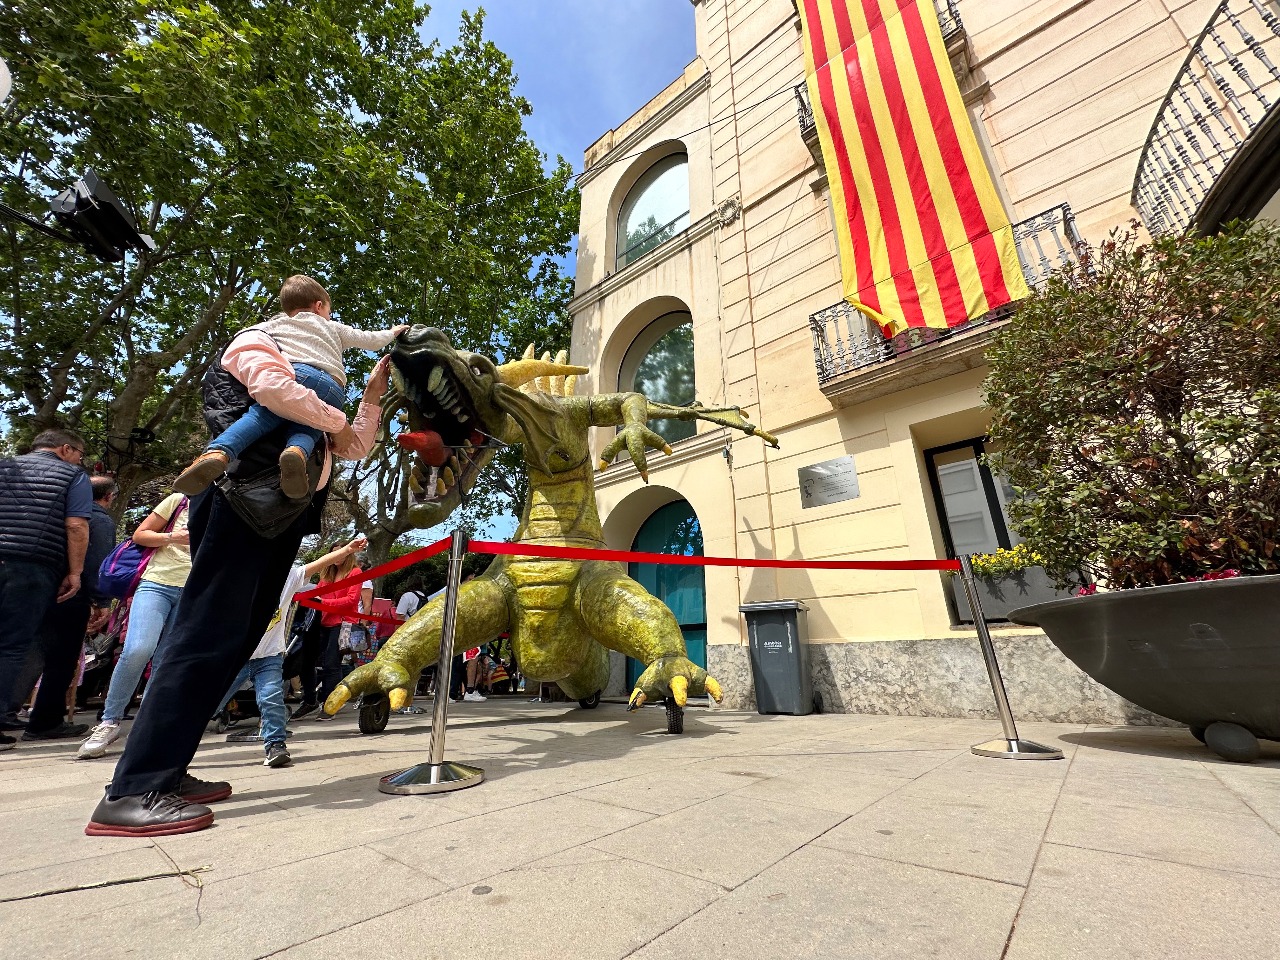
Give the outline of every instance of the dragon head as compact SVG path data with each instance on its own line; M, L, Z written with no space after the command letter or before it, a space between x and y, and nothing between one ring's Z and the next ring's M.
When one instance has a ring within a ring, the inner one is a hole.
M564 378L588 372L585 368L530 356L500 365L482 354L455 349L445 332L417 324L399 337L391 353L394 392L384 411L384 439L392 418L403 408L407 416L407 428L395 436L398 444L416 458L409 477L412 496L410 519L418 527L430 527L443 521L461 502L464 492L471 489L499 446L518 439L531 466L549 473L562 455L559 425L560 413L553 397L546 391L527 389L535 379L541 384L555 377L564 393Z

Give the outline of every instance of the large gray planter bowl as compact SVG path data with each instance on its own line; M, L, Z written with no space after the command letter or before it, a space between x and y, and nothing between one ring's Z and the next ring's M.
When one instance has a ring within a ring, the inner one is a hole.
M1214 750L1227 759L1245 760L1257 757L1257 738L1280 740L1280 574L1178 584L1075 597L1016 609L1009 616L1016 623L1040 626L1059 649L1094 680L1150 711L1186 724Z

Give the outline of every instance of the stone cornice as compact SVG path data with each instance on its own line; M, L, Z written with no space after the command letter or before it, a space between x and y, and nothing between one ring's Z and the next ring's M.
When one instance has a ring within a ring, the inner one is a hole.
M598 174L612 162L610 158L626 155L653 133L656 128L676 114L710 87L710 73L707 71L664 105L620 141L614 144L607 153L603 155L577 178L577 183L580 188L592 181Z
M683 231L630 264L584 291L569 302L568 309L571 315L577 313L598 302L641 275L676 255L688 250L697 242L712 232L721 222L719 211L713 211Z
M650 479L655 480L667 469L702 458L723 448L730 439L727 427L701 433L678 442L672 448L672 456L665 456L659 451L647 451ZM600 488L612 486L640 478L633 463L624 450L613 464L595 475L595 487Z

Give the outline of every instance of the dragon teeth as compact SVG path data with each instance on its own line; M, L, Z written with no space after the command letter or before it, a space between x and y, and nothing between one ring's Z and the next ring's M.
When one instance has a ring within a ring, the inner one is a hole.
M443 480L438 480L436 486L436 491L438 496L442 496L446 494L447 488Z
M447 467L442 470L441 476L443 479L446 486L452 486L455 480L455 476L453 470Z
M460 412L456 415L460 423L464 423L468 422L469 418L466 414Z
M429 376L428 383L428 388L434 393L441 384L443 377L443 370L438 366L432 368L432 370Z

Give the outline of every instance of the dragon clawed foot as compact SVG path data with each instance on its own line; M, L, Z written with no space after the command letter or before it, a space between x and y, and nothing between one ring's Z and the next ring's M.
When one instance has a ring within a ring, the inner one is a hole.
M660 700L669 696L679 707L684 707L689 696L710 695L718 704L723 699L723 693L719 684L701 668L683 656L667 656L654 661L637 680L628 704L628 710L634 710L647 702Z
M387 658L384 662L379 659L359 667L346 676L327 698L323 707L326 713L335 714L349 699L373 693L388 693L391 709L401 709L411 698L410 684L417 671L412 671L397 661Z

